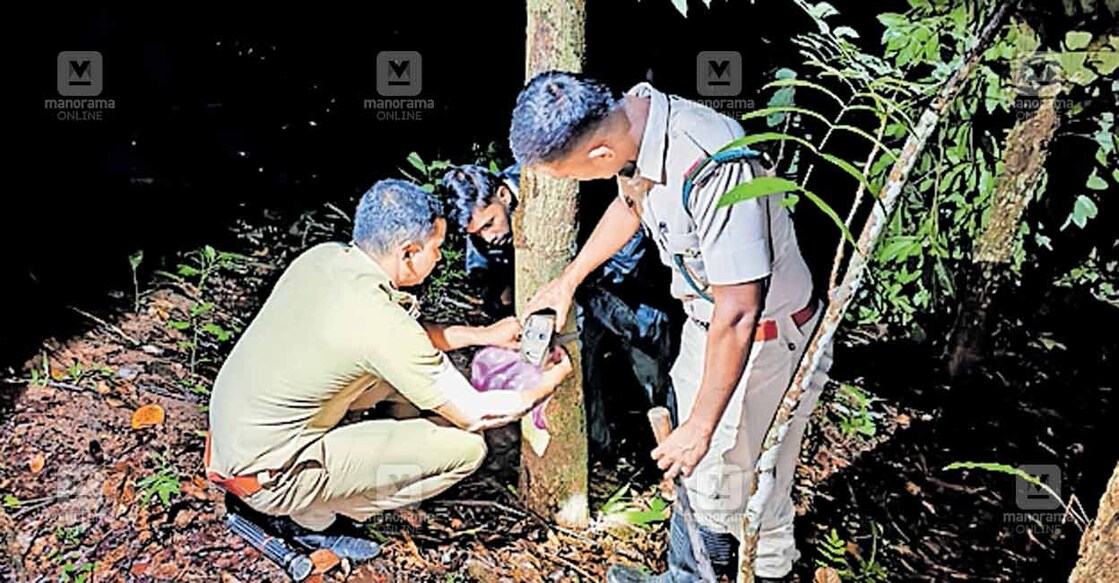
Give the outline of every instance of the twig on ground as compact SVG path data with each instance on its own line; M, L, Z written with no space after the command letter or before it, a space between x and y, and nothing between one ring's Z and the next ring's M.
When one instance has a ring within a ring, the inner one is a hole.
M68 306L69 309L89 319L95 323L105 328L126 341L133 345L141 345L139 341L126 333L118 327L90 313L73 306Z
M74 392L87 392L89 389L76 385L54 381L35 380L31 379L10 378L1 380L2 384L17 385L31 385L46 386L68 390Z

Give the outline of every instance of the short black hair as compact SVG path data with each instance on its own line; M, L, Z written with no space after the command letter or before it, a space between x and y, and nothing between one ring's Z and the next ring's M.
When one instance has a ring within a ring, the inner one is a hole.
M469 223L475 209L489 205L494 201L502 182L501 177L486 168L476 165L461 165L448 170L443 176L440 182L440 187L443 191L453 214L460 226L464 229Z
M525 166L557 160L567 154L577 141L609 116L619 103L619 99L609 87L598 81L576 74L558 71L548 71L535 76L518 95L512 118L509 140L511 149L518 164Z

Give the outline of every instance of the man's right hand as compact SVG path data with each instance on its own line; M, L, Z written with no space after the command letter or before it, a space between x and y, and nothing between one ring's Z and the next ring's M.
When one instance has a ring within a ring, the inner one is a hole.
M545 309L553 309L556 315L555 326L556 331L562 331L571 307L576 286L569 282L565 274L540 287L526 306L521 318L526 319L529 315Z

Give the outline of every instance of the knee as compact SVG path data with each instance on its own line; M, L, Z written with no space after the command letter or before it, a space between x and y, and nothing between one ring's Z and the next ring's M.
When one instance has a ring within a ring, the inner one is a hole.
M465 474L473 473L482 463L487 453L487 447L483 434L458 430L454 430L453 446L448 449L451 454L450 465Z

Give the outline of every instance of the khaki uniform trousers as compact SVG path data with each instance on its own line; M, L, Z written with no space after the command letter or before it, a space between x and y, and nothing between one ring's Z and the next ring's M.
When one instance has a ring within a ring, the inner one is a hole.
M752 479L753 465L771 420L805 350L808 338L825 309L818 304L815 316L799 328L790 316L778 318L778 338L754 343L742 377L722 418L713 434L708 453L684 481L699 524L715 532L740 536ZM793 535L794 508L791 494L798 455L807 422L827 380L827 372L831 365L830 346L808 392L804 393L779 452L774 489L762 511L756 573L762 576L784 576L799 557ZM690 318L684 325L680 353L671 372L681 420L687 419L694 405L704 366L707 330Z
M486 446L482 435L446 426L441 418L420 418L420 411L395 392L389 398L389 419L368 420L335 427L301 453L289 469L282 471L262 482L261 490L244 499L254 509L267 514L289 516L299 525L315 530L326 529L339 513L357 521L363 521L380 512L419 503L442 492L472 473L481 465L486 453ZM351 410L364 409L374 405L362 396L350 406Z

